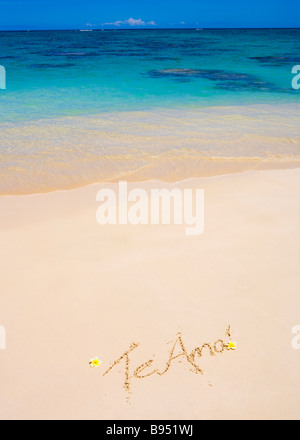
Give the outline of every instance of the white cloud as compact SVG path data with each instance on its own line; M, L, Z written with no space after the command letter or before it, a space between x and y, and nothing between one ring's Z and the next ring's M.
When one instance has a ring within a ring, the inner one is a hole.
M136 20L132 18L128 18L130 19L126 20L127 24L131 25L132 26L144 26L146 23L142 20L140 19Z
M153 21L147 23L141 19L136 19L130 18L128 19L123 21L119 20L111 23L103 23L103 25L110 25L119 26L123 25L138 26L143 26L150 25L154 26L157 24Z

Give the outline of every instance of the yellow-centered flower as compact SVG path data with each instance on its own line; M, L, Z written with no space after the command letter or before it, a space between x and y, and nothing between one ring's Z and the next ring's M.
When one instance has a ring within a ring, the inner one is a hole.
M89 363L91 368L99 367L102 362L103 361L100 361L98 357L93 358L95 359L91 359L91 361Z
M232 342L232 341L228 343L226 347L227 347L228 350L236 350L237 346L236 348L236 342Z

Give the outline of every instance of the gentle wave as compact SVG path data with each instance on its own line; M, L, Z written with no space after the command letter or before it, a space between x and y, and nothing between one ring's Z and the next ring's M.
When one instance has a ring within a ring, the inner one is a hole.
M192 111L167 109L158 111L108 113L87 117L71 117L58 119L34 121L29 123L1 124L0 187L0 194L24 194L74 188L97 182L113 182L123 179L131 181L151 180L156 179L170 181L177 181L192 177L202 177L244 171L252 169L278 168L300 166L300 153L299 104L290 104L278 107L269 105L204 108Z

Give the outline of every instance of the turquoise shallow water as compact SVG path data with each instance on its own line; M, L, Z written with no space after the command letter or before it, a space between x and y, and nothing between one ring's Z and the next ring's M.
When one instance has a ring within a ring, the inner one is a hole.
M0 91L0 118L1 122L73 115L94 114L107 111L146 110L153 108L174 108L223 105L237 105L299 102L300 94L291 89L292 67L300 62L300 29L283 30L130 30L81 32L76 31L26 32L0 32L0 64L5 66L7 73L7 91Z
M300 165L300 91L292 88L292 67L300 64L300 29L288 30L159 30L103 31L0 32L0 64L7 69L7 90L0 90L0 194L24 194L73 188L100 181L137 180L158 179L172 181L253 169Z

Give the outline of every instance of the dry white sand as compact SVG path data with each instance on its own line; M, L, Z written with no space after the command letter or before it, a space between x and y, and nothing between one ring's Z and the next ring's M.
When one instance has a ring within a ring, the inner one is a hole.
M0 324L7 330L7 350L0 350L0 419L9 419L259 419L300 418L300 351L292 349L292 327L300 323L300 228L300 169L275 171L252 171L241 174L184 182L179 187L205 188L205 231L200 237L186 237L182 226L98 226L95 216L97 205L95 199L99 184L79 190L31 196L0 197ZM152 359L154 363L140 374L164 370L179 331L189 353L206 342L213 343L221 338L226 341L225 331L229 325L238 350L210 356L208 352L196 360L205 375L195 374L184 355L173 361L167 373L139 379L132 375L138 366ZM103 377L104 372L129 348L131 343L141 344L130 355L130 397L124 388L125 366L124 360ZM99 368L91 369L88 362L95 355L104 361ZM157 183L142 184L149 188Z

